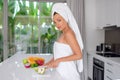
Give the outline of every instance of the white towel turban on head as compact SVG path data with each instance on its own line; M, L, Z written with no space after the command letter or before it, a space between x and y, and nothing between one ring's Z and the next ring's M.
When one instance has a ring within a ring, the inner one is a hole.
M78 26L74 17L71 11L68 6L63 3L56 3L53 5L52 12L52 20L55 12L61 15L68 23L68 24L74 32L78 42L82 52L83 48L83 44L80 32ZM78 61L77 64L78 64L78 68L79 72L82 72L83 70L83 66L82 59Z

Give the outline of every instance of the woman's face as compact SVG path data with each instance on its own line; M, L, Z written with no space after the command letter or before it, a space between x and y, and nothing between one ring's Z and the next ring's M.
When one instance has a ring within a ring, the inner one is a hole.
M55 14L53 17L53 21L54 21L56 27L61 31L62 31L67 27L67 23L64 18L60 15L59 14Z

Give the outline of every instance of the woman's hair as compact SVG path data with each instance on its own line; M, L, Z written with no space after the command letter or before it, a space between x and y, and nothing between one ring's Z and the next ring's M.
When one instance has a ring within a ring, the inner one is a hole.
M59 14L57 12L53 12L55 13L53 15Z

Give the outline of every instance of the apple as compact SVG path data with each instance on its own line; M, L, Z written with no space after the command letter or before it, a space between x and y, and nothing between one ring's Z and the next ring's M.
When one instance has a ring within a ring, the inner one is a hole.
M38 73L40 74L44 74L46 70L46 68L41 67L39 68L38 69Z
M36 60L36 63L41 66L44 64L44 60Z
M30 67L33 68L34 68L34 64L31 64Z
M30 68L38 67L38 65L39 64L35 63L30 65L32 67Z
M24 64L25 67L28 68L30 67L30 63L28 63Z
M27 59L23 59L23 64L29 63L28 62L28 60Z
M36 63L35 62L34 67L38 67L38 64Z
M38 71L38 67L35 67L34 69L37 73Z

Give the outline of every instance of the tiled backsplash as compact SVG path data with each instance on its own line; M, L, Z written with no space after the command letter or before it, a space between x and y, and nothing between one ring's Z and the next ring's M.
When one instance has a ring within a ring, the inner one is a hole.
M114 49L115 49L115 52L119 52L120 54L120 28L115 28L117 29L105 30L105 43L112 44Z

